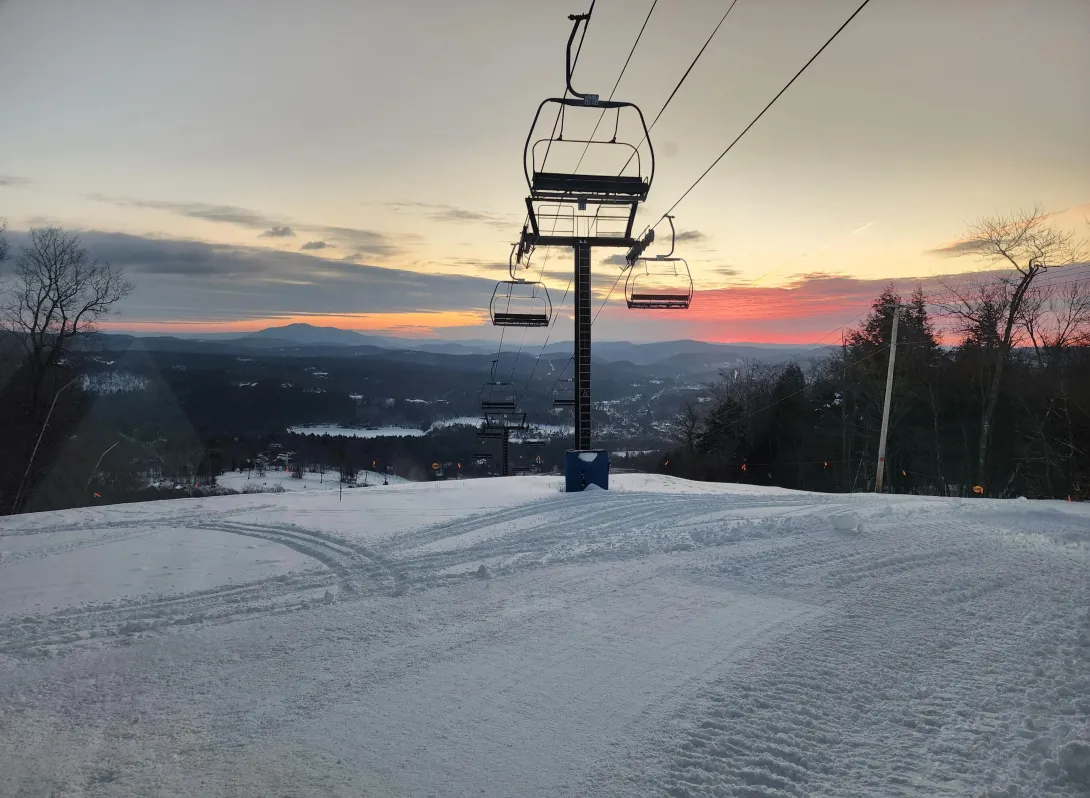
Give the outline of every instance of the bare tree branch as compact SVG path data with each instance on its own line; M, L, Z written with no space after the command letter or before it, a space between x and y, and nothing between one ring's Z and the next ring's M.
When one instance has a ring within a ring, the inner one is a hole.
M1049 267L1061 267L1085 260L1088 256L1086 240L1048 224L1049 215L1038 205L1031 209L1019 211L1007 217L999 216L983 219L970 226L967 238L956 246L959 254L975 254L990 263L1008 263L1015 273L987 284L977 282L970 291L946 286L957 300L947 306L948 312L959 320L965 343L994 354L990 383L983 398L976 474L977 484L983 485L986 477L987 453L1005 365L1013 348L1027 335L1040 355L1042 346L1047 346L1045 336L1068 336L1074 328L1066 324L1047 332L1042 327L1048 314L1049 297L1031 292L1035 277Z
M0 305L0 328L13 334L22 344L31 381L33 403L37 403L45 373L62 363L71 352L75 341L93 332L97 320L111 312L114 305L131 292L132 286L120 271L103 262L93 260L77 236L55 227L31 229L29 244L23 247L16 261L7 297Z

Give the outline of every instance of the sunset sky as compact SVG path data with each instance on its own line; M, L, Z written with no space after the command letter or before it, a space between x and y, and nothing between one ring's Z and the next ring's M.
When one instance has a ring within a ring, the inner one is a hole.
M561 93L568 14L586 10L586 0L243 1L0 0L0 212L16 245L29 227L55 223L79 231L93 254L125 268L136 285L112 326L147 332L224 332L301 321L404 336L486 340L499 334L487 321L487 304L524 218L522 147L538 102ZM874 0L675 212L698 293L690 311L639 315L627 310L616 291L595 327L599 339L812 342L861 313L890 277L906 286L984 265L942 253L975 218L1041 204L1060 226L1084 229L1090 210L1090 3L1081 0ZM651 135L659 158L654 185L637 226L657 219L856 7L858 0L740 0ZM617 93L653 118L730 0L660 0ZM608 95L652 0L598 0L574 84ZM550 252L544 275L558 305L570 275L571 251ZM603 298L619 272L600 251L594 286ZM569 338L570 296L553 341Z

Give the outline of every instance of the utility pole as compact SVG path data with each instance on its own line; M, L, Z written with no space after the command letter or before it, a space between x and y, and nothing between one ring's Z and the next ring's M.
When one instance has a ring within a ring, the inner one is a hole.
M900 304L896 304L894 308L889 356L886 381L882 420L879 443L877 468L875 486L875 493L882 493L885 468L885 456L894 372Z

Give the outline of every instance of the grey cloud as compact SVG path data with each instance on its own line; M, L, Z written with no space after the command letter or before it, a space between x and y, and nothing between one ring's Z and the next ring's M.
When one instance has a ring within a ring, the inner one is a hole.
M606 257L600 262L604 264L620 266L628 266L625 254L616 254Z
M25 185L32 182L30 179L13 175L0 173L0 187L11 187Z
M148 208L211 222L230 224L247 228L264 230L263 237L283 237L295 234L295 230L333 240L330 246L337 245L360 255L385 257L398 253L400 248L392 243L384 234L371 230L334 226L288 223L283 220L274 219L262 213L240 207L205 203L161 201L109 196L95 193L83 195L95 201L106 202L124 207Z
M235 277L260 275L269 271L269 265L258 256L264 251L195 241L175 239L162 239L91 230L79 234L84 245L97 258L124 269L136 280L141 274L193 277Z
M388 237L381 233L369 230L332 226L320 226L296 225L303 231L321 235L333 239L344 248L351 250L357 255L389 256L398 252L399 248L391 243Z
M498 227L506 228L513 224L511 220L501 215L443 204L438 204L418 202L400 202L389 205L393 211L416 210L424 211L431 220L454 223L482 223Z
M443 261L447 264L458 268L479 270L485 272L509 274L509 266L508 262L493 261L471 258L454 258Z
M726 266L709 269L712 273L724 276L731 277L737 276L739 274L739 270L733 267Z
M124 318L150 320L185 320L215 318L256 318L278 313L302 314L462 310L485 308L495 282L482 277L438 275L383 268L357 262L325 258L309 254L250 247L212 244L196 241L147 237L91 230L79 234L93 256L123 268L137 288L121 309ZM24 234L12 235L12 244L17 245Z
M709 237L702 232L697 230L687 230L689 231L677 232L675 239L678 242L696 242L705 240Z
M957 257L969 254L977 254L980 250L980 242L971 239L946 244L925 251L925 254L941 257Z
M303 244L300 248L302 250L319 250L327 248L329 245L324 241L318 240L316 241L309 241Z
M87 199L114 204L122 207L143 208L164 211L187 217L211 222L231 224L254 229L275 227L280 223L260 213L240 207L197 202L179 202L120 197L113 197L96 193L84 194Z
M290 226L284 225L279 226L274 226L266 230L259 235L259 237L266 238L272 238L293 237L296 235Z
M497 225L501 225L506 226L506 222L502 219L493 215L471 210L458 208L449 208L435 212L431 218L439 221L460 222L482 222Z

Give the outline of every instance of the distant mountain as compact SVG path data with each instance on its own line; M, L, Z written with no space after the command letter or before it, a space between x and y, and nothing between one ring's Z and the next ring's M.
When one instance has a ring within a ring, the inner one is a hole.
M689 368L700 366L714 367L736 362L742 359L751 359L770 362L781 362L791 359L801 352L807 352L812 347L734 343L726 344L689 340L644 343L635 343L624 341L605 341L592 343L592 354L595 359L610 362L626 361L641 366L677 364ZM571 352L571 341L550 344L545 350L549 353ZM825 352L808 352L808 357Z
M114 348L126 348L123 339L139 338L147 348L159 351L241 353L258 350L295 357L321 354L325 356L355 357L380 353L411 352L450 356L488 356L496 353L499 340L472 339L456 341L437 339L414 339L362 334L352 330L301 323L294 323L245 334L215 334L200 338L181 338L166 336L134 336L115 334L110 336ZM636 343L625 341L595 341L592 346L593 357L598 362L627 363L642 367L655 366L657 373L674 367L678 373L714 372L720 368L735 365L745 358L779 363L802 355L807 358L826 354L826 347L745 343L723 344L692 340L677 340L664 342ZM572 352L572 341L562 340L549 343L543 355L566 356ZM532 361L541 349L528 343L522 355Z
M242 337L240 341L272 339L281 345L285 342L310 345L321 344L325 345L336 344L350 346L367 345L388 346L385 339L379 336L367 336L354 331L333 327L317 326L306 323L294 323L282 326L266 328Z

